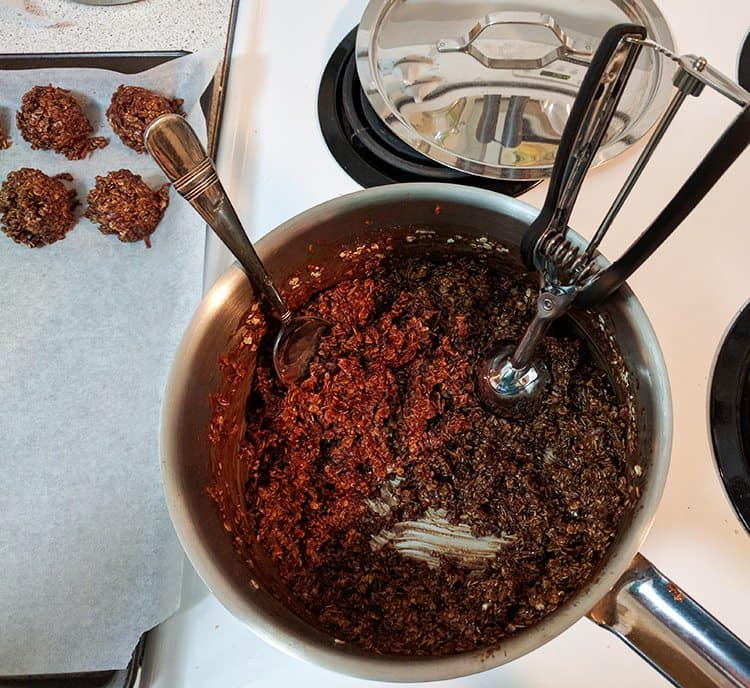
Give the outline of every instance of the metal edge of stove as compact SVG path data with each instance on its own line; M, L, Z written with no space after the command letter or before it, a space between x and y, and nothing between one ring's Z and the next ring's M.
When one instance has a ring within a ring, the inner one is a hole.
M208 116L209 123L207 139L207 152L209 157L215 161L218 154L222 130L226 88L230 74L231 64L231 55L235 38L240 0L232 0L223 56L217 77L214 81L213 107ZM212 257L211 240L213 235L212 230L206 225L204 245L204 258L202 278L202 296L206 293L210 285L207 279L207 265L211 265Z
M75 68L95 67L108 69L126 74L138 73L168 61L190 54L190 51L135 51L105 52L0 54L0 69L35 69L53 66ZM137 684L146 648L148 631L140 637L126 669L58 675L0 677L0 688L134 688ZM239 4L239 0L232 0L226 39L222 59L211 83L201 97L201 104L207 123L207 149L210 156L214 157L218 148L224 104L224 96L230 68L230 55L235 33Z
M231 53L235 36L240 0L232 0L223 55L220 65L212 83L211 106L207 113L208 131L208 153L210 157L215 158L217 152L220 139L224 107L226 84L227 86L231 63Z

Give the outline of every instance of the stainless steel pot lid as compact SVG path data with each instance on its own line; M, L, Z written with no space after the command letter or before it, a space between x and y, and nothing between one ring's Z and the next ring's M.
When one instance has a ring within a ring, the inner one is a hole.
M672 36L664 17L652 0L500 0L480 2L467 0L371 0L359 25L356 50L357 66L363 89L377 113L396 135L428 157L459 170L498 179L538 179L549 176L562 130L591 57L605 31L616 23L631 22L645 26L649 37L667 48L674 49ZM662 113L670 94L672 67L651 51L643 51L594 164L598 164L622 152L644 135Z

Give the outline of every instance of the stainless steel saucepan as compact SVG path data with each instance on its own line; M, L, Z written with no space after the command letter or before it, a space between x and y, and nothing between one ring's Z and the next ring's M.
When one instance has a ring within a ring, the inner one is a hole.
M161 430L162 471L168 505L177 533L195 569L224 606L266 641L289 654L346 674L388 681L424 681L462 676L501 665L536 649L584 616L616 633L678 685L693 688L713 686L750 686L750 650L637 552L657 509L669 468L672 422L669 382L661 351L645 312L626 285L599 307L597 317L578 323L587 337L597 342L596 324L605 320L624 361L624 370L609 370L614 377L626 373L638 423L639 447L629 461L639 479L639 499L626 515L602 565L571 598L536 625L517 632L492 648L441 658L374 655L332 637L306 621L261 553L241 559L232 544L245 480L235 455L244 429L244 409L254 364L254 346L242 346L242 325L255 298L243 271L235 265L219 280L200 305L177 353L165 394ZM338 198L311 209L281 225L258 242L256 249L278 284L304 285L305 280L321 279L320 287L337 281L348 266L346 248L393 238L395 251L484 251L496 241L509 250L507 257L521 265L520 239L537 214L537 210L519 201L484 190L441 184L406 184L366 190ZM239 507L223 521L207 491L215 470L222 479L221 492ZM238 352L240 368L220 367L219 360L232 349ZM228 431L219 436L210 432L212 421ZM221 407L210 404L209 395L222 393ZM324 266L323 277L309 266ZM581 245L580 239L571 232L568 238Z

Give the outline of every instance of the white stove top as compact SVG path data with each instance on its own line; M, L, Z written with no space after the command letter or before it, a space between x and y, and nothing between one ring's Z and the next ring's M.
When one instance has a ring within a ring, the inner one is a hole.
M651 318L669 367L674 403L673 458L665 494L642 552L739 636L750 642L750 617L747 606L750 564L750 540L725 497L712 456L707 424L707 386L715 353L732 318L750 296L750 236L746 207L750 169L750 153L746 152L680 229L630 281ZM252 239L256 239L286 219L322 201L361 188L334 162L320 134L315 107L321 71L338 42L357 24L367 0L271 1L242 0L233 52L218 168ZM181 611L150 634L142 682L150 688L234 688L269 685L344 688L378 685L341 676L291 658L265 644L224 610L186 563ZM595 686L604 680L611 688L667 686L667 681L615 637L584 619L542 648L506 666L471 677L445 682L445 687L502 685L506 688L550 686ZM712 93L687 101L604 245L604 253L615 257L643 229L738 110L735 106ZM745 0L659 0L681 51L703 54L723 72L735 76L738 50L750 24L750 4ZM592 233L636 157L633 150L590 174L571 225L585 235ZM209 239L205 274L209 286L229 262L225 250ZM521 197L539 208L546 190L543 185Z

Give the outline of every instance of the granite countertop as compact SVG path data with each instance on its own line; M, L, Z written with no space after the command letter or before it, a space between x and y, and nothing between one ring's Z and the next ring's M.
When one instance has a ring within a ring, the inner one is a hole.
M79 4L70 0L0 0L0 52L6 53L159 50L179 49L193 52L205 47L224 44L231 4L231 0L141 0L131 4L111 6L99 6Z

